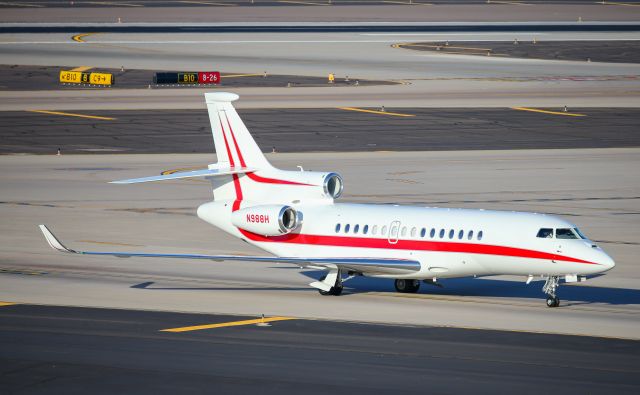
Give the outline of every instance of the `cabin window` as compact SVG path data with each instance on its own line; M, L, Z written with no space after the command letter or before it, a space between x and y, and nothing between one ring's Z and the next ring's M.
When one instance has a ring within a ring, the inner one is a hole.
M579 237L574 233L572 229L568 228L559 228L557 229L556 230L556 238L559 239L578 239Z
M377 233L378 226L376 225L375 224L372 228L372 235L376 235Z
M483 231L479 231L477 236L478 240L482 240L483 236Z
M370 226L366 225L363 228L363 234L367 235L366 234L368 233L369 227Z
M474 230L470 230L468 233L467 239L470 240L472 240L474 232L472 231Z
M430 232L430 238L434 238L435 236L436 231L435 228L432 228Z
M444 238L445 232L444 228L443 230L442 228L439 233L439 236L441 239Z
M348 225L347 223L344 228L344 232L347 233L349 233L350 227L349 223Z
M462 239L464 235L464 231L462 230L460 230L458 234L458 239Z
M537 237L540 238L553 238L553 229L549 228L541 228L537 234Z
M402 237L405 237L407 233L407 227L402 227L401 234Z
M381 230L381 235L384 236L386 235L387 231L387 226L383 226Z
M339 233L341 228L341 224L339 223L337 224L336 224L335 228L335 232L338 233Z
M354 226L354 234L357 234L359 231L359 225L357 224L355 225Z
M417 233L417 230L414 226L411 230L411 237L415 237Z
M455 231L452 229L450 229L449 234L449 239L452 239L454 236Z
M423 239L426 235L426 228L422 228L421 231L420 235Z

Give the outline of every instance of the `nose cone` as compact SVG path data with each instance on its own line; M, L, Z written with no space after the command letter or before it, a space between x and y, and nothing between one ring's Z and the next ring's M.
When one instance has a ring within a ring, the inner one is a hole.
M598 260L598 263L603 266L604 270L602 271L606 271L610 270L615 267L615 261L607 254L603 251L602 251L600 256Z

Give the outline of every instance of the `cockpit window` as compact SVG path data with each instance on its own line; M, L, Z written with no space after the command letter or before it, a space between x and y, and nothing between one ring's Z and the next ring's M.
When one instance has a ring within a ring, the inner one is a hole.
M577 228L575 228L573 229L576 234L581 238L584 239L589 239Z
M553 229L549 228L541 228L538 233L537 236L539 238L553 238Z
M556 230L556 238L559 239L576 239L580 238L578 236L572 229L568 228L559 228L557 229Z

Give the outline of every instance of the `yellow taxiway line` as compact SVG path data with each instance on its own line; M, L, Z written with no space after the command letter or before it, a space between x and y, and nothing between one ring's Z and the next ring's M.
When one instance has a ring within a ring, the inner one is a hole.
M0 301L0 307L7 306L16 305L17 303L8 302L4 302Z
M583 114L566 112L550 111L533 108L521 107L512 107L513 110L525 111L541 113L549 114L554 115L570 116L577 117L583 117L588 115Z
M72 36L72 40L78 42L82 43L86 42L82 39L85 37L92 35L98 34L100 33L91 32L93 33L87 33L79 34Z
M174 328L159 330L162 332L169 332L176 333L192 331L217 328L239 326L249 325L279 321L291 320L295 320L297 318L278 316L272 317L255 319L239 321L228 322L215 324L209 324Z
M61 112L54 111L40 110L26 110L29 112L48 114L54 115L58 115L76 117L92 119L107 120L116 120L116 118L105 117L89 115Z
M70 71L77 72L82 72L87 71L93 68L93 66L81 66L70 70Z
M415 117L415 115L413 114L406 114L391 112L384 111L370 110L358 108L348 107L342 107L338 109L349 111L352 111L370 113L384 115L396 116L403 117Z

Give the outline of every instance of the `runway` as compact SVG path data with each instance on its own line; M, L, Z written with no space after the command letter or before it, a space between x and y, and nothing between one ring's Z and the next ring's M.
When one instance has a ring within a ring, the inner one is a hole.
M636 109L588 108L553 109L511 108L476 109L418 108L386 108L383 113L379 108L278 109L254 109L240 110L240 115L263 150L281 152L406 151L537 149L640 147L640 111ZM53 154L60 148L64 154L91 153L208 153L212 151L209 117L206 110L122 111L96 111L70 112L0 112L0 153Z
M532 392L539 387L551 387L564 393L634 393L640 385L638 374L640 344L636 341L443 328L355 324L305 320L274 321L269 328L245 325L175 333L161 331L167 328L240 321L256 317L184 314L156 312L14 305L0 307L0 373L0 391L8 393L81 393L90 388L92 393L193 393L210 392L214 387L216 393L238 393L258 391L265 394L301 392L313 394L339 393L370 394L395 392L400 381L404 387L418 388L427 387L431 393L473 392L482 394L506 391Z

